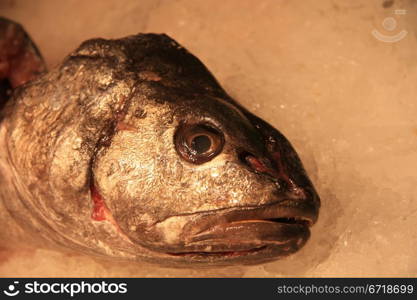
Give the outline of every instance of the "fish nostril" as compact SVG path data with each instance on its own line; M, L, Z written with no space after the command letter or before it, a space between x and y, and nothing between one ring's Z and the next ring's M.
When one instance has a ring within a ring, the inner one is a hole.
M253 169L250 163L249 164L250 157L255 157L254 155L249 152L245 151L240 151L242 152L238 152L238 158L240 162L251 169Z
M257 157L251 153L247 151L239 151L238 154L238 158L241 163L247 168L251 171L266 176L273 181L276 187L279 192L289 192L293 194L298 197L304 198L305 196L302 191L293 181L293 180L284 175L278 170L274 169L271 165L271 160L264 160Z
M252 153L245 151L241 151L238 155L239 160L241 161L243 165L247 167L251 171L266 175L272 179L275 183L278 180L276 171L272 168L270 167L268 162L263 161L263 160L258 158L254 155Z
M252 171L255 171L259 173L267 173L268 171L267 167L254 155L251 153L247 151L243 151L239 153L238 152L238 157L241 162Z

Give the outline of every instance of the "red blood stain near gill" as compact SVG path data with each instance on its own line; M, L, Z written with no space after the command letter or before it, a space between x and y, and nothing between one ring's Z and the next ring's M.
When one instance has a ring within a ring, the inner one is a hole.
M92 221L108 221L114 228L119 235L126 241L130 243L131 242L127 235L123 232L114 218L111 212L106 205L104 198L100 194L93 183L90 187L92 201L93 203L93 210L91 215Z
M103 221L107 220L110 215L109 209L107 207L102 197L99 193L94 185L91 185L90 189L91 191L91 196L93 203L93 209L92 214L91 216L93 220L98 221Z

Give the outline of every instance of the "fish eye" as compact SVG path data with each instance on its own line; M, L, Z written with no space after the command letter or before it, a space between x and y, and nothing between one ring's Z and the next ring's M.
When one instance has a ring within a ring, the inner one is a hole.
M193 150L198 154L200 155L206 152L210 149L212 143L210 137L207 135L198 135L192 139L191 146L192 150Z
M180 156L187 161L196 164L201 164L209 161L219 154L222 151L224 143L224 136L221 131L210 124L204 123L199 124L181 124L176 131L174 138L175 147Z

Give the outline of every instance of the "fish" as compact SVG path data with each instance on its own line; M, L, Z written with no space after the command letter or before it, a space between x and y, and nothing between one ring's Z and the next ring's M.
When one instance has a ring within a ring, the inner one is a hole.
M7 82L12 92L6 93L0 121L0 203L2 228L0 235L4 240L74 251L111 260L146 261L157 264L177 267L245 265L261 264L283 258L296 252L304 246L310 237L310 228L318 219L320 199L295 150L282 133L252 113L227 94L212 74L199 59L166 34L138 34L116 39L95 38L84 42L58 65L47 72L39 51L21 26L2 18L0 39L3 49L9 49L4 32L13 32L20 44L19 64L27 63L26 71L10 69L0 79ZM3 54L1 63L8 62L9 58ZM10 78L20 78L18 84ZM3 30L7 26L14 30Z

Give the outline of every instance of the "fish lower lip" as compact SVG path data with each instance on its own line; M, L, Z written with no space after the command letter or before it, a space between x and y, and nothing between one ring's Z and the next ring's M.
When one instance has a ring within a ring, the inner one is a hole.
M269 244L282 245L287 243L292 240L296 240L308 238L309 234L309 229L307 224L303 221L298 222L294 220L283 218L284 220L279 219L265 220L245 220L221 224L219 224L192 237L187 245L196 246L200 244L207 245L212 245L212 247L226 245L236 250L246 250L255 246L259 246Z

